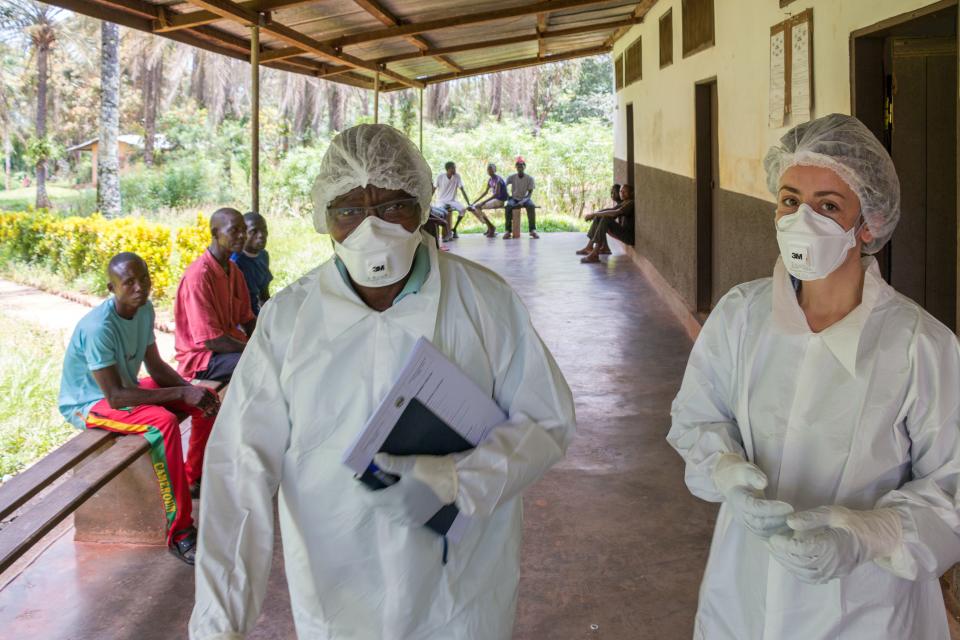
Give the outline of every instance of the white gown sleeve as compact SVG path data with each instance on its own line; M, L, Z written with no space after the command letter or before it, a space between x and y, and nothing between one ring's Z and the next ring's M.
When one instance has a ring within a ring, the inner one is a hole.
M575 431L576 422L572 394L559 368L532 325L528 313L516 295L512 293L512 308L503 309L500 313L509 314L510 321L497 338L502 343L486 346L495 370L495 399L509 416L509 420L494 429L490 438L458 460L456 467L459 483L457 507L467 515L488 516L501 504L511 499L540 478L549 468L563 457Z
M960 419L960 347L955 336L946 328L927 317L920 318L912 349L912 383L906 399L906 427L911 443L912 479L899 488L883 496L877 503L876 508L892 507L899 513L903 534L902 543L892 557L876 559L877 564L901 578L916 580L935 579L960 559Z
M737 350L744 322L746 301L740 289L733 289L722 298L707 319L693 347L679 392L672 404L672 424L666 439L685 461L685 481L691 493L702 499L713 502L721 502L723 497L716 487L712 478L713 469L722 454L733 453L746 458L739 429L735 419Z
M257 327L235 371L206 448L202 479L202 504L199 528L199 545L195 568L196 600L189 626L190 640L232 640L242 638L253 627L261 608L271 567L274 538L274 502L281 476L282 460L289 443L290 426L287 403L279 384L278 342L270 332L275 329L276 303L268 302L262 309Z

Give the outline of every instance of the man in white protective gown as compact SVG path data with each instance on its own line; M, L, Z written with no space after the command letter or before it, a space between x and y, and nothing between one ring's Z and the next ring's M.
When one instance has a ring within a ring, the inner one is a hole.
M960 516L957 503L960 466L960 350L955 334L916 304L883 281L874 254L887 243L900 217L900 185L890 156L873 134L855 117L834 114L794 127L765 157L768 185L778 201L774 220L780 252L772 277L736 286L714 308L694 346L674 408L668 440L686 461L686 484L695 496L722 503L701 587L694 636L705 640L947 640L950 636L938 577L960 558Z
M274 542L274 496L278 501L284 560L297 636L307 640L505 640L511 637L516 608L522 528L521 492L563 457L576 425L571 391L516 294L497 274L456 256L442 254L420 233L431 199L431 172L417 148L397 130L385 125L359 125L337 135L324 156L313 192L317 232L331 234L336 255L274 296L262 307L257 328L235 373L206 451L196 575L196 603L189 626L191 640L243 639L258 618L266 589ZM381 469L401 476L399 483L381 491L369 491L340 460L397 377L416 340L424 336L498 403L509 417L478 448L452 456L376 457ZM412 521L417 492L432 491L445 504L453 503L472 520L463 538L445 550L446 539Z

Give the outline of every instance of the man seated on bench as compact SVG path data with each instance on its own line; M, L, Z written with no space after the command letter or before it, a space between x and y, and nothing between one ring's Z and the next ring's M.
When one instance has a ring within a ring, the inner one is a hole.
M586 252L586 256L581 259L581 263L599 263L601 253L609 253L607 241L607 234L628 245L633 245L635 240L634 221L634 200L633 187L627 183L620 186L620 195L621 201L616 207L587 214L584 219L592 222L588 235L589 239L587 246L576 253Z
M449 210L456 210L458 215L457 225L465 210L465 205L457 199L457 188L463 194L466 203L471 201L465 191L464 185L461 177L456 171L456 166L454 162L450 161L445 164L445 172L438 175L434 184L436 196L436 206ZM443 241L449 241L457 237L454 226ZM452 216L447 218L449 223Z
M242 215L246 225L246 242L242 252L232 254L231 259L238 267L243 275L250 295L251 309L254 315L259 315L260 308L270 297L269 286L274 277L270 269L270 258L266 246L268 231L266 219L260 214L252 211Z
M533 177L525 173L525 162L522 156L518 156L515 161L516 173L509 176L506 183L510 188L510 196L505 206L505 222L506 232L502 238L507 239L512 237L519 238L519 234L512 234L513 209L523 206L527 210L528 228L530 238L535 239L539 238L536 229L536 206L531 199L535 184Z
M249 292L241 270L230 258L232 254L242 252L246 242L246 221L236 209L222 208L212 214L210 223L212 240L206 251L186 269L177 290L175 304L175 346L179 372L186 379L200 379L226 382L230 379L256 323L256 317L252 312Z
M112 258L107 269L108 287L113 296L85 315L75 329L65 354L58 406L65 419L79 429L98 428L125 434L140 434L148 440L153 465L159 484L166 517L167 543L171 553L188 564L194 565L196 530L192 516L191 485L199 481L205 447L220 403L217 395L208 389L191 385L180 376L160 357L154 334L154 310L149 298L152 283L146 263L135 253L120 253ZM192 419L188 457L184 463L178 417L170 410L188 413ZM145 365L149 377L138 379L141 364Z
M496 165L490 162L487 166L487 171L489 178L485 189L475 202L467 207L477 218L487 226L487 231L483 234L487 237L495 237L496 233L495 227L483 211L502 208L507 200L507 190L505 181L498 175ZM461 215L454 226L454 234L462 218ZM490 197L483 199L490 192Z

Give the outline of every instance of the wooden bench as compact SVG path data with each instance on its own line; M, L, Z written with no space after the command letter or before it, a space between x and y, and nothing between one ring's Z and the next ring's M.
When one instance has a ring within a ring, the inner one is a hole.
M130 437L100 429L89 429L82 432L0 487L0 574L8 568L68 516L75 512L76 539L82 541L101 541L163 544L165 522L162 502L150 459L148 441L142 437ZM194 381L196 385L209 388L223 396L227 385L218 382ZM49 487L70 471L73 475L40 496ZM181 418L182 430L188 433L185 413ZM7 521L19 509L19 514Z
M519 212L526 213L526 207L523 205L514 206L514 214L511 231L514 238L519 238L521 231L521 216L516 213ZM505 216L506 206L501 206L499 207L494 207L480 210L483 211L503 211ZM539 205L534 205L534 209L541 209Z

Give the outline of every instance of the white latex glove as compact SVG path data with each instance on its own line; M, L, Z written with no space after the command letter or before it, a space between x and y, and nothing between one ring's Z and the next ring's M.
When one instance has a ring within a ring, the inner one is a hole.
M760 468L735 454L723 454L715 465L712 476L717 489L725 496L725 500L736 516L752 533L763 538L768 538L775 533L786 528L787 516L794 511L792 506L785 502L765 499L763 492L768 482L766 476Z
M384 453L377 453L374 459L374 464L384 471L405 478L412 478L430 487L444 505L454 503L458 494L459 485L454 456L396 456Z
M899 516L894 509L856 511L840 506L825 506L793 514L786 521L792 531L775 535L769 539L768 546L774 558L801 581L819 585L848 575L861 564L892 555L902 543L902 528Z
M409 476L401 479L395 484L380 490L371 490L363 486L360 495L365 505L373 511L384 516L395 523L407 527L418 527L424 525L442 506L431 488L413 477Z

